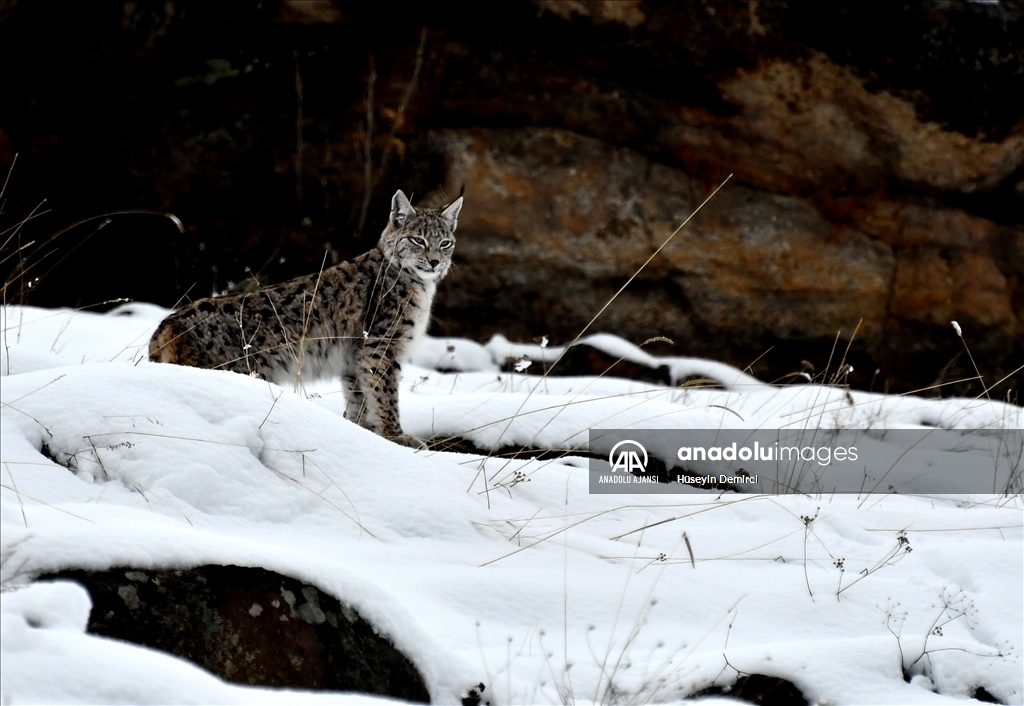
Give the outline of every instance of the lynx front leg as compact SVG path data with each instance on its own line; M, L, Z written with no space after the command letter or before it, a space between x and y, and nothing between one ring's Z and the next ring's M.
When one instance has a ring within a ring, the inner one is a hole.
M414 448L423 449L428 448L422 441L410 435L404 434L400 423L398 401L398 383L400 376L400 367L397 361L385 357L377 358L372 353L359 363L359 371L352 385L353 390L347 408L346 417L377 434L394 442Z

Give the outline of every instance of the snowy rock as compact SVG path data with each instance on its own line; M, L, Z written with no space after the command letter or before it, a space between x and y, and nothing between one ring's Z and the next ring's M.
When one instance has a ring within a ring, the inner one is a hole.
M422 677L411 662L357 612L316 587L265 569L233 566L204 566L191 569L141 571L121 568L95 572L66 570L57 575L65 581L33 585L32 601L21 600L22 612L30 621L35 616L60 624L54 601L67 594L77 608L78 628L84 630L90 595L95 606L88 627L90 633L147 646L187 659L228 681L243 684L379 694L415 702L431 701Z
M85 632L92 604L88 592L79 584L65 580L56 581L40 581L16 590L6 591L0 594L5 618L19 616L30 628Z

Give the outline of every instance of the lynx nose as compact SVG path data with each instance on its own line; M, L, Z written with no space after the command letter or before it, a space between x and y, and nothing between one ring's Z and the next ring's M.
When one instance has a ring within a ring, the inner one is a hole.
M431 259L428 261L432 268L436 269L439 264L440 260L438 259Z

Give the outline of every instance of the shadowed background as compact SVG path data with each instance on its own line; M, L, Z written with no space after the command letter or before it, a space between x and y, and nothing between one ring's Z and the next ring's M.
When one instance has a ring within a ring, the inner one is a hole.
M427 205L449 200L467 186L453 270L439 291L431 334L569 341L684 219L731 172L734 178L603 314L591 330L614 332L637 343L658 335L675 341L646 346L653 353L705 356L746 367L766 381L834 370L848 344L854 387L903 391L946 382L930 394L980 394L973 367L949 321L957 320L988 385L1024 365L1024 4L957 2L596 2L508 0L416 3L307 1L46 3L0 0L0 65L5 67L0 116L0 155L4 176L18 154L6 188L0 227L7 229L35 213L4 247L5 299L43 306L86 306L123 296L164 305L291 278L364 251L377 240L396 187ZM120 214L61 230L85 217L133 209L174 213L185 228L157 215ZM1019 371L991 393L1003 397L1024 382Z

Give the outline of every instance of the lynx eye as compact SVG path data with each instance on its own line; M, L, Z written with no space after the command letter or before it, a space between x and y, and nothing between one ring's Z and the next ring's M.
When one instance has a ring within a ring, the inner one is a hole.
M421 248L425 249L427 246L427 241L420 237L410 237L409 239L412 243Z
M441 240L440 247L443 249L448 249L454 246L454 242L450 240L446 239L442 241Z

